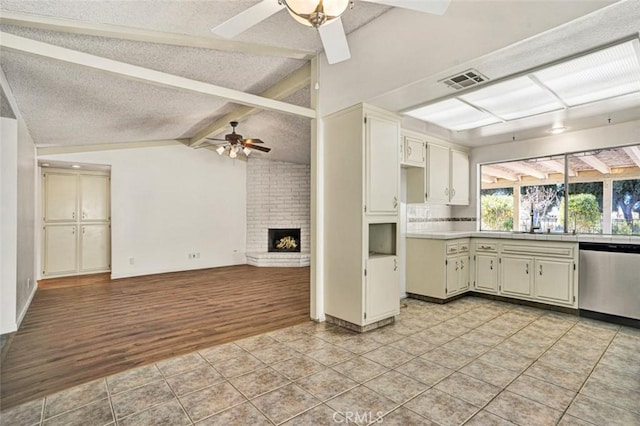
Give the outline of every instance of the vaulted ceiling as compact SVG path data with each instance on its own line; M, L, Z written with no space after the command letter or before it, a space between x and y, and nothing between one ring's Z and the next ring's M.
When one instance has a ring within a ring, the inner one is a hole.
M251 94L274 98L292 105L311 107L309 81L291 77L292 73L309 73L308 63L322 48L317 32L296 22L282 11L229 41L221 41L211 34L211 28L253 5L257 1L177 1L1 0L0 30L5 33L187 79ZM310 118L263 108L254 110L205 91L184 90L170 84L158 84L132 77L3 47L0 63L20 111L38 148L166 140L179 140L187 144L201 141L207 135L219 137L231 129L225 123L232 118L240 118L239 132L246 137L259 137L274 150L268 154L251 154L277 160L308 163L310 155ZM613 33L635 32L640 14L640 2L630 0L616 12L601 15L557 30L550 41L561 42L567 34L573 34L592 45L598 41L586 31L598 27L608 38ZM542 35L543 44L530 40L524 50L521 43L480 58L472 65L491 74L507 75L543 62L549 39ZM396 111L408 106L443 96L443 89L434 84L450 70L443 68L419 81L414 88L406 85L374 99L363 99ZM347 34L380 24L391 7L356 1L355 8L342 15ZM599 1L588 7L594 10L607 5L612 1ZM640 117L640 112L624 107L631 119ZM467 2L453 0L452 7L463 8ZM446 39L451 35L442 33L442 49L447 49ZM541 56L539 62L531 58L532 48ZM579 40L563 40L572 46L580 46ZM472 145L470 135L457 141ZM468 34L468 43L474 43L473 34ZM438 52L429 52L436 62ZM216 155L203 149L203 155ZM548 2L540 2L543 10Z

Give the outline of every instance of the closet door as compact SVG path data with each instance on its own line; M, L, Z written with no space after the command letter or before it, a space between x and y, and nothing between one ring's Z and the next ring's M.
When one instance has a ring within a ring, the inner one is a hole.
M80 175L80 219L83 221L105 221L109 220L110 214L110 200L109 194L110 180L108 176L100 175Z
M44 239L44 252L43 275L47 276L73 273L77 271L77 226L72 224L67 225L49 225L45 226Z
M81 243L80 268L80 272L101 271L110 269L110 249L109 224L82 224L80 236Z
M47 222L54 222L73 221L77 220L77 180L77 174L49 172L44 174L44 190L45 194L44 207L44 220Z

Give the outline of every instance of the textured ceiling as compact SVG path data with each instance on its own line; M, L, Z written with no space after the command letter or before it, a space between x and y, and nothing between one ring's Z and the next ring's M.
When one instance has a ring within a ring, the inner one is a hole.
M0 117L10 118L15 119L16 117L12 109L4 91L0 86Z

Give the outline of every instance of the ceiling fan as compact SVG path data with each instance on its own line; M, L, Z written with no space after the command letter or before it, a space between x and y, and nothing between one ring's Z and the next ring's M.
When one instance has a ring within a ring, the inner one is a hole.
M328 63L332 64L344 61L351 57L344 30L340 17L345 11L349 5L353 8L354 0L262 0L253 6L212 29L213 33L224 38L232 38L285 8L295 20L305 25L317 28L327 57ZM450 0L360 0L363 1L439 15L443 15L449 6Z
M207 140L214 141L221 141L224 143L211 143L207 142L207 145L221 145L215 150L219 155L223 155L227 154L230 158L236 158L238 153L241 151L248 157L253 149L254 150L265 152L269 152L271 148L258 145L264 143L262 140L254 138L252 139L246 139L240 134L236 133L236 128L238 125L238 121L231 121L230 124L232 128L232 133L226 134L224 139L210 138L206 138Z

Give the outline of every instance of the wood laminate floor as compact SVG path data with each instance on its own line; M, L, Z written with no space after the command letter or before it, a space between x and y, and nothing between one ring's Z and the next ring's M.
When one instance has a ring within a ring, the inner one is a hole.
M51 280L39 288L19 330L15 335L0 371L2 409L73 386L135 367L230 341L305 322L309 319L309 268L263 268L241 265L202 270L153 275L116 280L72 277L66 280L75 281L76 285L65 283L65 279ZM91 285L86 285L86 280L93 280Z

